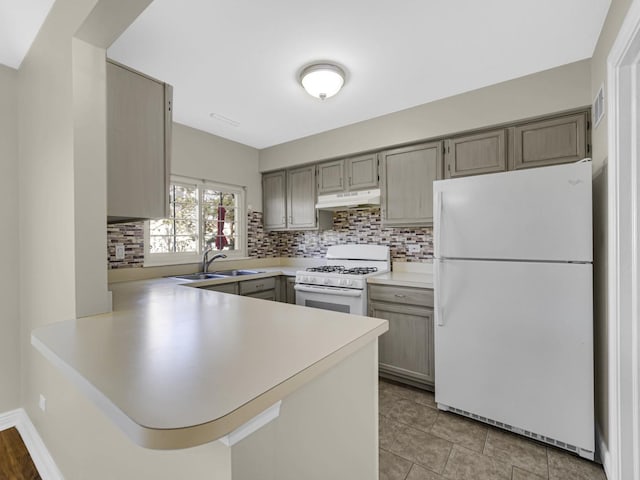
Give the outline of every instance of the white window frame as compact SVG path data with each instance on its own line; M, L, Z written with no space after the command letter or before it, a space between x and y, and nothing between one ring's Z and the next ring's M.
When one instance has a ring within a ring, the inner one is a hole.
M201 263L206 240L203 233L204 226L202 221L201 207L204 188L213 189L235 194L237 201L237 216L236 220L237 232L237 249L232 251L223 251L228 260L247 258L247 234L246 187L221 183L203 179L197 179L179 176L171 176L170 184L178 184L198 187L198 205L199 227L197 252L193 253L178 252L174 253L150 253L150 222L145 220L144 233L144 267Z

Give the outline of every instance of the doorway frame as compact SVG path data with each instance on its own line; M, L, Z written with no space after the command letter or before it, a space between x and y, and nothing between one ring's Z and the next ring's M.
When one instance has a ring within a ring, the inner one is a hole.
M609 406L608 458L603 459L609 480L640 479L640 382L640 310L639 306L640 268L640 170L638 163L640 143L640 0L635 0L631 5L607 59L609 158L608 177L608 363L610 385L608 394Z

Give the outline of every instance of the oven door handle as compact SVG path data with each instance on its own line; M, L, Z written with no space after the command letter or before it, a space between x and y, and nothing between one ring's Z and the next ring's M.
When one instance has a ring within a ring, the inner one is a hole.
M323 287L316 287L304 285L295 284L294 288L296 291L312 293L322 293L340 296L357 297L361 297L363 293L362 290L344 289L339 288L331 289Z

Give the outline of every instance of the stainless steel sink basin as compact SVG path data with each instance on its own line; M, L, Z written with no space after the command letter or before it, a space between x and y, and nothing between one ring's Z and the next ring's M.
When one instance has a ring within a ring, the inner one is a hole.
M189 274L173 276L173 278L188 280L206 280L211 279L224 278L229 275L225 275L218 273L204 273L200 272L202 273Z
M235 270L219 271L213 272L214 274L224 276L232 276L253 275L263 273L265 272L263 271L249 270L241 269L237 269L239 270Z

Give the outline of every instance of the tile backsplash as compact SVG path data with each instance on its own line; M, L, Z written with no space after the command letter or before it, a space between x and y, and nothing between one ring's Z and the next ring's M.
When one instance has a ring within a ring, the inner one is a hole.
M390 245L392 261L402 261L419 262L433 259L433 236L431 227L388 228L381 225L380 207L372 207L333 212L333 229L320 232L308 231L264 232L261 212L249 211L247 225L248 233L248 256L255 258L278 257L296 257L317 258L325 257L327 246L350 243L364 243ZM143 221L125 224L107 226L109 268L142 267L144 258L143 231L144 225ZM125 247L125 260L115 261L115 243L123 243Z
M133 222L127 223L107 225L107 253L109 269L138 267L142 267L144 262L144 222ZM125 251L125 258L122 260L116 260L116 244L123 244Z

